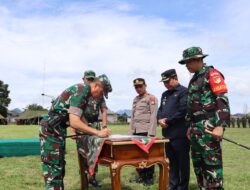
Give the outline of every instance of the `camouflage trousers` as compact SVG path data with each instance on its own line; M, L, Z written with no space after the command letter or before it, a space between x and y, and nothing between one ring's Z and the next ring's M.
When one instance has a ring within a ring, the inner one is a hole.
M222 154L220 142L213 137L209 134L205 133L204 121L200 121L192 124L191 129L191 152L194 169L199 187L200 189L205 190L223 190L223 182L222 159Z
M62 124L58 123L53 127L49 126L48 121L47 122L48 117L41 121L39 136L40 136L41 156L41 162L43 173L45 184L45 189L48 190L63 190L64 188L63 179L65 175L65 165L66 163L64 158L65 154L65 144L66 128L65 124Z
M85 152L83 147L86 145L83 145L84 142L81 137L79 138L77 138L76 141L76 145L78 153L84 158L82 159L87 159L86 156L86 152ZM97 130L101 130L101 126L99 122L93 122L91 126L93 128ZM98 171L98 165L97 163L95 167L94 173L95 175ZM83 133L78 131L75 133L79 133L77 134L81 133L81 134ZM87 164L87 161L86 162Z

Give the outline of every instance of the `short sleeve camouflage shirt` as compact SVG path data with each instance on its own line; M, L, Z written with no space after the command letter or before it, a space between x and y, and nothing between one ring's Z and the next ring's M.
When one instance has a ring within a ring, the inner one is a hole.
M93 98L94 97L90 97L89 101L88 101L86 106L83 112L83 114L86 120L91 123L94 122L98 121L98 119L99 113L102 108L106 108L107 109L106 103L104 97L102 97L102 98L98 100Z
M81 117L90 97L91 97L90 89L90 85L89 83L83 84L84 83L80 83L72 86L63 91L60 96L57 97L53 103L51 108L50 111L53 111L59 113L68 113L77 115L80 117Z
M191 121L193 116L197 116L201 114L206 114L209 112L215 113L213 118L214 120L213 124L216 126L228 127L230 119L230 110L229 103L227 95L227 91L225 87L222 88L217 90L215 88L214 92L209 79L209 72L216 70L211 66L206 66L205 64L199 72L195 73L189 84L188 90L187 109L188 113L187 114L187 121ZM224 80L221 74L218 71L219 75L219 79L217 77L215 83L217 80L219 85L222 81L219 80ZM224 83L223 81L223 85L225 85Z

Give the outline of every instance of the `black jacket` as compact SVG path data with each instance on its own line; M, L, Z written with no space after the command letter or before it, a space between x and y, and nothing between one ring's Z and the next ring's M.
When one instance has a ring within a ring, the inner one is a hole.
M168 127L162 129L162 135L167 138L172 139L178 138L182 138L186 137L187 126L186 125L185 118L187 110L187 95L188 91L187 88L179 84L176 88L170 91L170 90L165 91L162 95L161 99L161 103L157 114L157 120L165 118L167 119Z

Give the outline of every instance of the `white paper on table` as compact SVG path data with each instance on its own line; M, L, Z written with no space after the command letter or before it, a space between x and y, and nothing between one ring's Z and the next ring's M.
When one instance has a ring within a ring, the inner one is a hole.
M112 139L128 139L142 137L146 137L144 136L130 135L124 135L118 134L114 134L112 135L111 135L107 138Z

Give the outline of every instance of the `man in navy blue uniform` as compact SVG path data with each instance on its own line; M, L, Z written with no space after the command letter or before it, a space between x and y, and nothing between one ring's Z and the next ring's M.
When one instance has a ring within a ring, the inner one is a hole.
M169 190L188 190L190 168L189 153L190 148L189 141L186 136L187 126L185 122L185 117L187 109L186 102L187 104L187 88L179 84L177 76L175 69L171 69L166 71L161 74L162 79L161 81L167 89L162 95L161 99L161 103L158 112L157 116L158 122L162 128L162 135L165 137L170 139L170 142L166 144L166 154L169 159L170 163L169 182Z

